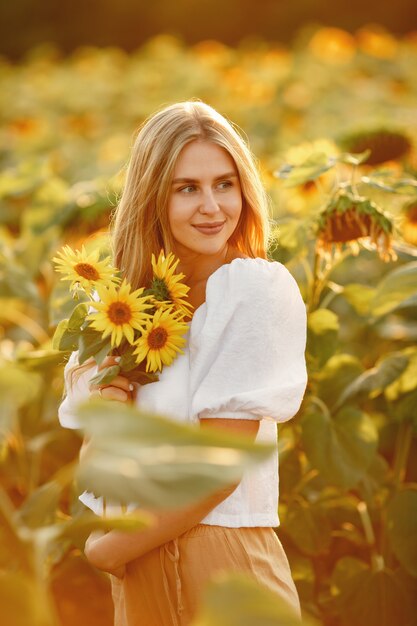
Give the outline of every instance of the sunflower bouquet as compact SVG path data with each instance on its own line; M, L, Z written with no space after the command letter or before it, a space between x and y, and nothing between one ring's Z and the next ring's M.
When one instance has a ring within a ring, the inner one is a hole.
M61 321L58 325L53 338L53 348L66 352L78 350L78 360L80 365L92 358L99 366L108 355L119 356L118 364L103 369L89 381L96 385L108 385L120 372L130 380L143 385L158 380L158 374L177 357L185 343L184 336L188 329L185 318L191 316L192 305L187 302L188 286L181 282L185 274L175 272L179 261L171 252L166 256L162 249L157 260L153 254L151 259L153 275L151 284L134 290L126 280L121 280L119 271L111 265L109 257L100 261L98 250L88 254L84 248L74 251L67 245L53 259L56 265L56 271L62 274L61 280L70 281L69 289L74 299L83 300L75 305L69 318Z

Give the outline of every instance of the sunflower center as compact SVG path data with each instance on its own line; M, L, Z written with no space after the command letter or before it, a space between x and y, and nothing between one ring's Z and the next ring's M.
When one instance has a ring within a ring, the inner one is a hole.
M91 280L97 280L101 277L95 267L90 264L86 263L79 263L74 266L75 272L80 276L86 279Z
M107 312L108 317L111 322L117 325L121 325L129 323L132 317L132 313L131 309L127 303L121 302L112 302L109 306Z
M168 337L168 333L165 329L161 327L157 327L150 332L148 336L148 344L151 349L161 349L165 344Z

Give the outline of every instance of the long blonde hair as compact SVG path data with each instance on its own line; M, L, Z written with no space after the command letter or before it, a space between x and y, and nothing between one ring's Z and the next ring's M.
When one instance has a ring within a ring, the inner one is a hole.
M207 140L225 149L234 160L240 181L242 193L242 211L239 223L228 243L246 256L265 258L269 239L269 215L268 198L260 178L255 159L243 138L229 122L213 108L198 99L169 105L146 119L138 129L128 166L124 189L117 207L114 212L111 225L111 237L114 263L134 288L147 285L151 279L151 253L158 255L162 247L167 253L173 249L173 243L168 221L167 208L174 168L181 151L188 143L197 140Z

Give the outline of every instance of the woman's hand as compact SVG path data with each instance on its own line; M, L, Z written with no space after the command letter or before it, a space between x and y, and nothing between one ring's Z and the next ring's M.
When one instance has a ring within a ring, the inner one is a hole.
M122 402L127 402L132 400L134 396L135 386L126 378L122 376L117 376L107 385L90 385L90 396L95 397L99 396L107 400L112 400ZM107 356L98 368L99 371L111 366L119 364L118 363L117 357L111 356Z

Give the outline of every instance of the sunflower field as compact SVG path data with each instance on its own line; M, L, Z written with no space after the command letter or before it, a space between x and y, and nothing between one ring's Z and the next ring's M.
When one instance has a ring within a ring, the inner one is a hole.
M101 438L110 455L112 475L88 466L79 471L80 432L61 428L56 413L62 397L65 354L53 348L52 338L60 321L69 317L73 304L51 261L64 244L104 256L108 252L107 228L121 191L134 132L145 117L164 105L191 98L201 98L234 122L247 137L271 199L275 237L269 255L286 265L298 282L308 310L307 361L310 381L298 416L279 427L281 526L276 530L286 550L302 604L305 624L336 626L417 626L417 33L399 38L375 26L350 34L334 27L302 32L291 49L259 40L231 48L212 40L189 46L170 36L161 34L130 54L119 49L84 47L65 57L52 46L35 47L19 64L0 57L0 535L0 616L6 626L109 626L113 623L109 579L90 566L83 555L83 542L94 527L137 528L150 523L146 516L95 518L77 501L75 484L87 474L110 485L117 494L131 487L112 441L137 443L137 463L144 465L141 496L151 505L179 506L232 479L239 470L264 457L267 451L218 434L203 438L199 433L157 417L154 421L129 408L122 408L116 424L111 412L94 403L79 410L89 433ZM248 580L233 577L212 584L195 626L252 626L296 624L293 617L267 592ZM209 450L224 447L235 451L229 474ZM155 493L153 467L158 465L167 475ZM182 458L186 447L193 474L186 475ZM169 481L178 476L182 487L173 496ZM161 450L172 442L172 455L165 461Z

